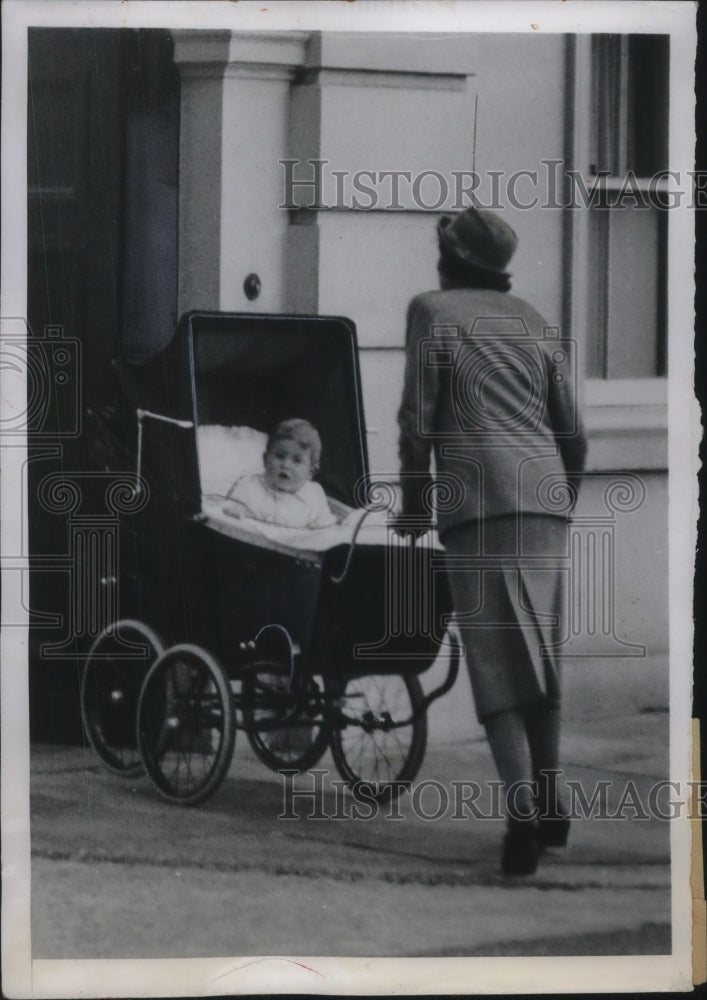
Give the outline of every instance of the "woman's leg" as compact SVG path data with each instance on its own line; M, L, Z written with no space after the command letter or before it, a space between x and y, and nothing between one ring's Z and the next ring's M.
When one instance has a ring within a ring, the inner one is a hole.
M514 799L519 810L526 814L535 807L533 791L537 789L540 801L553 812L557 812L557 782L559 753L560 711L545 704L533 711L523 714L517 711L509 711L498 713L487 719L485 725L487 736L499 775L507 790L515 790Z
M525 721L522 714L518 711L509 710L492 715L484 723L487 736L498 774L505 786L509 816L521 815L526 816L530 815L534 808L534 801L532 785L533 777L533 762L530 751Z
M550 773L550 780L554 779L555 773L558 769L560 732L560 713L559 708L554 708L543 702L539 707L525 713L525 725L532 763L533 776L536 781L540 782L543 775Z
M506 791L507 831L504 841L502 857L502 869L506 875L529 875L535 873L539 855L539 826L533 815L535 807L532 784L532 764L524 718L519 711L510 710L494 714L485 721L486 732L498 772Z
M533 768L534 778L537 783L541 841L542 845L560 847L566 845L569 833L570 822L560 798L558 788L559 767L560 709L546 704L526 714L525 721Z
M530 874L536 870L538 856L538 823L534 820L533 767L524 715L521 706L539 695L534 665L529 659L526 640L517 625L516 597L518 584L512 573L496 568L484 572L483 581L478 571L463 572L452 564L449 580L466 658L477 714L483 722L496 767L506 791L508 826L502 857L503 870L508 874ZM504 517L485 521L482 532L477 524L464 524L453 530L445 539L447 552L451 558L485 555L513 555L517 549L517 517ZM500 628L498 622L508 624L508 628Z

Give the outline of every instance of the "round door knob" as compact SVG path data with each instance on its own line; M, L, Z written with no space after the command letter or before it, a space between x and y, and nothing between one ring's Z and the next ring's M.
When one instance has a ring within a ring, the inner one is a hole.
M259 296L261 289L261 281L258 275L254 273L250 273L245 279L243 285L244 293L249 301L253 301Z

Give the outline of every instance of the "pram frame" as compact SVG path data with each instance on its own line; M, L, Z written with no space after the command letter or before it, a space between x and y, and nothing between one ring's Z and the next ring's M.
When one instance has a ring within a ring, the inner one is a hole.
M136 492L145 489L154 493L160 474L150 467L149 438L153 456L173 456L179 488L167 488L169 515L178 524L190 572L177 584L186 590L187 615L177 622L159 611L145 622L133 614L110 623L95 640L86 659L81 688L82 715L87 738L106 767L123 776L134 776L144 769L164 798L185 805L197 804L215 792L230 767L237 729L244 730L253 749L268 767L291 772L313 767L330 744L337 769L353 788L365 782L368 794L396 795L416 776L425 753L427 707L452 687L460 666L457 640L449 639L449 668L444 682L424 696L417 676L435 660L442 640L433 639L403 662L399 653L380 665L370 661L353 669L335 626L324 640L320 634L333 587L340 591L356 558L356 539L343 559L341 551L315 553L289 547L263 537L254 542L238 524L217 526L201 509L196 431L199 419L197 333L200 322L219 330L269 326L311 328L325 324L343 339L356 414L349 422L360 438L348 447L356 466L348 484L336 468L339 506L351 498L368 473L355 329L350 321L327 317L291 317L200 313L186 315L168 355L187 370L190 394L179 380L170 413L153 406L137 406ZM345 748L347 733L357 732L370 741L409 730L409 745L383 777L356 766ZM235 628L227 609L233 593L249 601L248 584L268 575L280 585L281 594L268 592L267 611L259 617L256 600L251 600ZM407 700L407 709L360 708L361 689L373 678L380 688L397 686ZM228 564L230 593L223 596L214 584L210 601L203 600L205 572L191 573L200 561L207 567ZM163 760L170 737L197 778L184 783L167 775ZM110 713L135 713L131 736L114 739L110 733ZM284 733L304 733L300 746L283 752L278 744ZM322 667L324 649L336 662L336 669ZM295 593L299 606L293 614L282 594L291 602ZM447 593L441 599L447 619L451 610ZM266 565L267 572L252 570L252 560ZM191 677L180 700L180 683ZM240 571L240 583L230 581Z

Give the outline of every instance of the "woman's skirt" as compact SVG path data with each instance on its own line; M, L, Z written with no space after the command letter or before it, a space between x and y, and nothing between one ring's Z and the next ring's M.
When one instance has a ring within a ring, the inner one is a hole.
M569 522L553 516L520 514L464 523L445 534L446 561L457 621L463 642L477 714L480 723L499 712L510 710L531 710L544 702L551 707L558 707L560 699L559 644L562 638L563 582L567 569Z

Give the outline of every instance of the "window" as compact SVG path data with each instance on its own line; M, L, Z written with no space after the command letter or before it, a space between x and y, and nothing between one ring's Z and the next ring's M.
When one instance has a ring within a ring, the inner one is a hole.
M667 168L668 126L668 90L669 40L667 36L639 35L635 36L595 35L591 39L592 83L592 137L593 155L589 170L594 174L604 171L616 176L625 176L629 170L639 177L647 178Z
M667 282L666 278L667 212L657 207L639 208L622 206L615 203L614 193L608 191L589 212L589 245L587 315L588 338L585 347L585 374L590 378L612 379L661 377L667 374L666 337Z
M667 246L667 211L660 207L661 186L655 176L668 168L669 37L639 34L635 36L593 35L588 46L590 63L588 96L588 140L580 170L589 172L598 194L589 207L587 225L585 374L591 379L655 378L666 375Z

